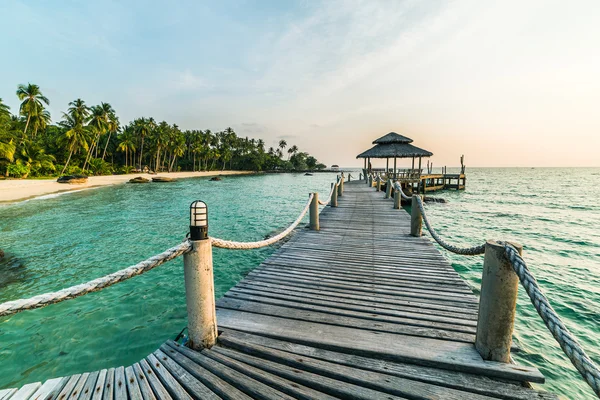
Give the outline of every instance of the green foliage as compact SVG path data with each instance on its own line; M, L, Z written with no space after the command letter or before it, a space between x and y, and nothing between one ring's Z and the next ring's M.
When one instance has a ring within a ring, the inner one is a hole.
M30 172L30 168L28 166L24 165L21 163L12 163L14 164L9 164L7 168L7 174L8 176L18 178L22 178L27 177Z
M48 175L57 173L74 175L79 174L101 175L115 173L130 173L137 170L150 171L205 171L229 169L259 171L293 171L312 170L321 166L315 158L282 140L277 145L266 150L264 140L238 136L231 127L217 133L206 130L182 130L176 125L146 117L138 118L126 125L121 126L114 110L109 103L88 106L82 98L70 102L60 121L53 125L49 112L44 108L50 103L36 84L18 85L17 95L21 102L18 116L12 115L9 108L0 100L0 174L19 177Z

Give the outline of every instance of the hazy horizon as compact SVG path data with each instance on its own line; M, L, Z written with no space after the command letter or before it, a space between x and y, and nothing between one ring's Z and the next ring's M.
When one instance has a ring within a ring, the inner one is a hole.
M80 97L88 103L111 102L123 124L143 115L177 124L183 129L221 130L231 125L239 135L264 139L268 148L283 139L316 156L324 164L363 165L354 156L371 147L371 141L393 130L415 140L413 144L433 152L434 167L457 165L463 153L467 167L600 167L600 53L597 46L600 35L600 2L589 0L570 3L536 0L529 1L483 2L472 0L416 2L412 1L226 1L215 4L184 1L180 3L96 1L57 4L40 1L4 1L0 5L0 30L10 62L1 63L0 96L14 113L18 111L17 84L35 82L51 100L49 108L54 122L59 120L69 101Z

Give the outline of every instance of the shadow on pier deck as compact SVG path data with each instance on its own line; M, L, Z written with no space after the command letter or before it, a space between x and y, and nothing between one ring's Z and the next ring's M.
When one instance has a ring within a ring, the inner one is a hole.
M133 366L114 368L26 385L18 391L0 391L0 399L119 399L123 398L226 399L325 399L332 398L355 399L475 399L492 398L515 399L550 399L556 396L524 387L525 382L543 382L544 378L536 368L484 361L474 347L478 302L471 290L427 238L410 236L410 215L393 209L391 201L360 182L348 183L337 208L326 207L320 217L321 231L302 230L217 302L218 344L210 349L198 352L168 341L158 350Z

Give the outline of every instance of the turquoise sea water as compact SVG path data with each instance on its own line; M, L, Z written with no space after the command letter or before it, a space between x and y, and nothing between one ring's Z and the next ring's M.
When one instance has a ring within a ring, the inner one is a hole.
M303 206L310 191L318 191L325 197L335 174L319 174L309 177L297 173L235 177L226 177L220 182L210 182L206 179L183 179L171 184L121 185L38 199L0 207L0 246L8 255L0 264L0 302L56 290L105 275L147 258L181 241L187 231L189 202L200 198L210 205L210 235L238 240L258 240L291 223ZM426 205L432 223L448 241L463 245L479 244L485 239L515 240L523 244L525 258L555 308L596 361L600 360L600 229L600 169L469 169L466 191L436 193L450 203ZM66 302L0 319L0 388L17 386L29 382L136 362L169 338L174 338L186 324L182 263L181 257L150 272L99 292ZM548 332L521 289L518 306L515 337L523 351L515 356L519 363L538 366L548 379L544 387L570 398L595 398ZM214 256L217 296L221 295L274 250L232 251L215 249ZM443 251L457 270L478 293L481 274L482 257L456 256Z

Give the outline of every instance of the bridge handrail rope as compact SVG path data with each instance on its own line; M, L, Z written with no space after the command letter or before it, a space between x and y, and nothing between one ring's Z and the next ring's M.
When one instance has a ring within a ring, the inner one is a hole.
M503 243L506 255L511 264L513 269L527 293L532 303L548 329L572 363L597 396L600 397L600 367L590 358L577 340L569 331L551 305L539 286L537 281L527 266L524 260L516 249L508 243ZM454 253L464 255L479 255L485 253L485 245L468 248L460 248L447 243L441 239L430 223L425 212L422 199L419 195L408 197L402 190L401 186L395 181L394 186L405 200L416 199L423 221L434 240L444 248Z
M191 244L187 239L184 242L146 260L116 272L94 280L57 291L39 295L29 298L10 301L0 304L0 317L8 316L22 311L39 308L52 304L82 296L91 292L98 291L135 276L140 275L156 267L181 255L191 249Z
M229 241L218 238L211 237L212 246L222 248L237 250L244 249L253 249L265 247L275 243L289 235L303 219L309 209L314 196L315 195L311 193L305 206L296 220L286 229L277 235L261 241L249 242L243 242Z
M594 391L599 398L600 396L600 367L593 362L577 340L569 331L551 305L539 286L537 281L516 249L508 243L504 243L506 255L510 262L522 285L525 289L532 303L548 329L572 363L586 381Z
M334 190L337 190L336 184L332 184L332 186L329 194L327 198L327 200L323 201L319 199L319 204L324 206L330 203L333 193Z

